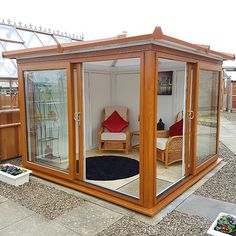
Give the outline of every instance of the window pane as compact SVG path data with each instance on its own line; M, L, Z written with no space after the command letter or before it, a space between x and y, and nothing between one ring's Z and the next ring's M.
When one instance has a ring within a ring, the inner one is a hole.
M158 58L158 90L156 95L157 103L157 121L156 158L156 194L159 195L170 188L175 184L186 176L185 169L184 153L185 127L186 93L186 77L187 79L186 63L181 61Z
M206 161L212 156L216 154L217 134L217 126L218 122L217 118L218 112L218 92L219 72L200 70L199 86L198 107L198 114L197 137L197 165L200 165Z
M24 72L26 99L27 125L28 145L28 157L29 161L39 163L43 165L52 167L56 169L60 169L68 172L68 162L69 158L68 153L68 122L67 101L66 70L51 70L47 71L42 71Z
M6 80L2 79L4 80L0 80L0 110L3 109L11 109L18 108L18 84L17 80L8 79L10 80L4 79Z

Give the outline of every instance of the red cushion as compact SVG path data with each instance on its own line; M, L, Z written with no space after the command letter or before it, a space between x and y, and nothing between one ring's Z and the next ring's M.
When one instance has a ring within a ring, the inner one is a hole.
M129 122L125 121L119 114L117 111L114 111L106 120L102 122L103 127L108 129L111 132L120 132L129 125Z
M182 136L183 134L183 119L181 119L181 120L172 125L169 129L169 136Z

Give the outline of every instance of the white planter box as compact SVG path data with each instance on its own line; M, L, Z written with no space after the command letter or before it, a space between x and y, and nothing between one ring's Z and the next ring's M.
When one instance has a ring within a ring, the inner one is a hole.
M223 213L221 211L217 217L207 232L208 235L215 236L227 236L230 234L226 234L215 230L214 229L217 224L218 219L223 216L225 215L229 215L235 218L236 218L236 216L232 215L233 214Z
M32 173L33 172L24 168L19 167L11 164L3 164L3 166L9 165L12 166L25 170L27 170L27 171L23 173L16 176L11 175L6 173L2 171L0 171L0 181L4 182L8 184L15 185L13 186L18 186L23 184L27 182L29 182L29 177L30 173Z

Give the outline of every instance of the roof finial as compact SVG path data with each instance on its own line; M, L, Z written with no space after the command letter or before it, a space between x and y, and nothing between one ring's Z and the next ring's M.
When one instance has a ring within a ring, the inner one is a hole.
M156 26L153 32L153 38L157 39L161 39L163 37L163 33L161 27L160 26Z

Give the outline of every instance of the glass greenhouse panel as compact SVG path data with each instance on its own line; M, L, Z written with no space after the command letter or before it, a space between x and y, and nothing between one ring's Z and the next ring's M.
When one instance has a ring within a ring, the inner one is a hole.
M43 45L40 40L35 34L34 32L30 32L22 30L18 30L18 32L22 39L25 43L25 46L28 48L39 47L43 46Z
M0 24L0 38L10 40L18 41L22 41L16 31L13 27L11 27L3 25Z

